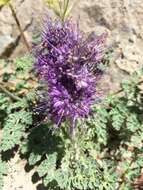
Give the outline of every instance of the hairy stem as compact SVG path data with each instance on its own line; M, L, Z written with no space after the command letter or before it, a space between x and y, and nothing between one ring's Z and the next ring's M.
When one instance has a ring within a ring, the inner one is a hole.
M25 45L29 52L30 50L31 52L31 48L26 38L21 26L20 22L18 18L15 10L12 4L10 3L9 2L9 6L11 10L13 16L17 25L21 35L24 41Z

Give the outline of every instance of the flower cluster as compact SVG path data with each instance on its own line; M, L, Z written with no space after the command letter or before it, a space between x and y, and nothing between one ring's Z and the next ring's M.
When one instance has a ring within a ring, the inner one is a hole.
M45 27L44 31L42 35L42 40L39 48L36 48L36 57L35 70L40 80L44 81L46 88L42 94L41 103L39 108L42 112L46 112L49 117L59 126L62 122L66 120L70 121L72 129L75 127L75 123L78 118L84 118L88 116L91 111L91 107L95 102L97 98L98 94L96 91L96 86L99 79L102 73L99 68L99 65L103 56L104 49L104 45L106 34L100 35L102 36L97 36L93 33L86 37L71 20L68 20L63 23L57 20L53 21L48 18Z

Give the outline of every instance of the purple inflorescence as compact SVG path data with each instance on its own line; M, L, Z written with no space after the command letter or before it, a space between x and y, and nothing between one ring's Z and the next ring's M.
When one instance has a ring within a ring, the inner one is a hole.
M63 23L59 21L53 21L48 18L45 27L42 37L41 45L36 50L36 57L35 70L40 80L44 81L46 88L42 94L41 103L39 108L42 112L46 112L51 119L59 126L62 122L67 120L71 122L71 126L74 127L75 121L79 118L84 118L88 116L91 111L91 107L95 102L97 98L98 94L96 91L96 86L99 79L102 73L98 67L103 57L104 45L106 34L102 34L101 36L97 36L94 34L90 34L87 38L71 20L66 21Z

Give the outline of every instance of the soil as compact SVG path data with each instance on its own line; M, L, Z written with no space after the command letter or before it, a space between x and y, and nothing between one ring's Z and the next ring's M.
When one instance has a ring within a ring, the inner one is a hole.
M29 171L29 168L27 168L26 163L26 161L21 159L20 158L18 154L16 154L8 163L8 172L7 176L4 177L4 186L3 190L47 190L47 188L44 188L40 179L37 183L37 180L38 176L33 173L35 173L34 169L33 169Z

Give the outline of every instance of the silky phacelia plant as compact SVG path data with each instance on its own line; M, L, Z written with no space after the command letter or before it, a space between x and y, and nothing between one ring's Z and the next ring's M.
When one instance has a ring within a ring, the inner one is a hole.
M77 119L87 117L91 112L91 107L99 97L98 98L98 93L96 88L98 80L101 78L102 72L99 68L104 52L104 45L106 37L106 34L102 34L101 36L97 36L93 33L87 37L84 33L80 31L77 25L73 23L70 19L63 22L56 20L52 20L48 18L46 22L42 36L41 42L40 46L36 47L36 57L35 70L40 80L44 82L45 86L43 91L38 110L44 113L58 126L65 121L70 121L70 128L74 129Z

